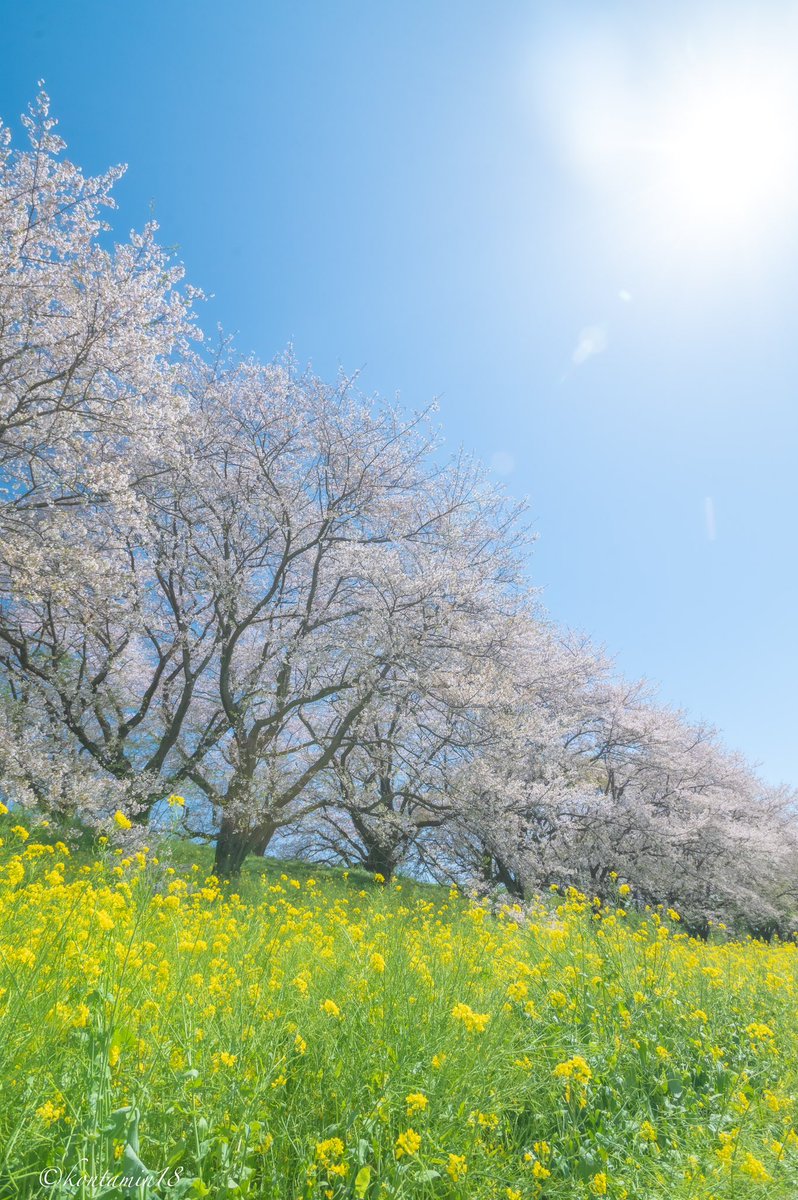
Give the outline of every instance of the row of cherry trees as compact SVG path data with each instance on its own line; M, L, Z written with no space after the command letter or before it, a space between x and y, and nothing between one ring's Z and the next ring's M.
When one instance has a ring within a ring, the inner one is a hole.
M228 344L206 349L194 311L199 299L155 240L154 226L113 244L106 220L119 170L89 179L67 161L43 95L25 118L29 145L17 151L5 129L0 142L0 788L8 799L103 827L121 810L140 828L157 818L171 792L187 797L186 824L195 835L215 837L217 872L235 876L247 853L262 854L275 840L314 857L361 864L386 876L401 865L446 877L501 884L517 896L558 881L604 890L613 869L633 880L642 898L682 903L697 916L740 911L764 925L790 920L796 859L792 795L766 787L746 765L723 750L713 732L659 706L645 688L621 683L593 648L546 623L524 579L525 515L464 455L445 460L430 413L414 416L362 396L348 379L328 386L287 359L267 366L237 358Z

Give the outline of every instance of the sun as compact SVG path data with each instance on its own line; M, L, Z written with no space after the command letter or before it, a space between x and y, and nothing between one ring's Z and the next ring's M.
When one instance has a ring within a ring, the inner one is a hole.
M764 225L794 196L796 185L796 142L795 107L791 97L782 89L763 78L746 78L732 72L728 77L690 88L666 113L658 146L658 191L673 220L698 231L723 233Z
M780 39L773 29L713 24L676 45L653 36L647 43L600 35L590 29L568 34L534 74L538 113L564 164L591 186L609 227L618 228L622 243L644 247L652 258L678 262L683 251L690 256L690 264L735 262L737 246L754 262L767 241L773 244L798 214L798 76L793 68L798 42L798 11L794 22Z

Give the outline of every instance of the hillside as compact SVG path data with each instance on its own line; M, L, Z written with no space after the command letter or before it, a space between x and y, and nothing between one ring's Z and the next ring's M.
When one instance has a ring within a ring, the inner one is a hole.
M677 913L625 914L623 884L609 907L573 891L527 908L493 910L440 888L337 872L290 871L269 862L247 869L241 895L224 893L200 868L102 848L103 861L85 862L8 813L0 830L0 1196L263 1196L283 1200L402 1197L489 1200L621 1198L696 1200L793 1196L798 1185L798 1132L794 1132L796 946L726 941L723 929L707 944L681 934ZM150 1171L154 1182L135 1194L108 1181L115 1174L142 1178Z

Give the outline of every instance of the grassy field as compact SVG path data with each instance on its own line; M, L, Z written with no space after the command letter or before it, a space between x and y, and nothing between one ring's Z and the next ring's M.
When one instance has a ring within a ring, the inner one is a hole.
M8 813L0 828L0 1197L109 1196L323 1198L439 1197L454 1200L579 1200L597 1196L677 1200L794 1197L798 1188L796 946L727 942L721 929L711 945L685 938L675 914L624 912L627 890L621 883L610 905L576 893L551 895L532 911L489 909L443 889L265 862L249 868L238 894L225 893L187 860L198 848L183 846L170 867L151 853L125 856L106 847L90 862Z

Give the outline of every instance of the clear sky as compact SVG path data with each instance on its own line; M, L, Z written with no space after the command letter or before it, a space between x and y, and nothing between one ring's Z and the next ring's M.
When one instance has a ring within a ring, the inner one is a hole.
M13 123L44 77L71 156L89 171L125 161L130 169L119 189L119 229L142 225L153 208L165 243L176 246L192 281L212 294L203 321L237 332L240 348L270 359L290 343L323 374L362 368L361 386L421 407L437 396L447 441L476 450L517 495L529 495L538 540L529 568L551 614L605 645L625 673L659 682L663 697L712 722L772 780L798 784L796 740L798 443L798 100L792 78L798 55L798 9L789 2L534 2L165 0L0 0L0 115Z

